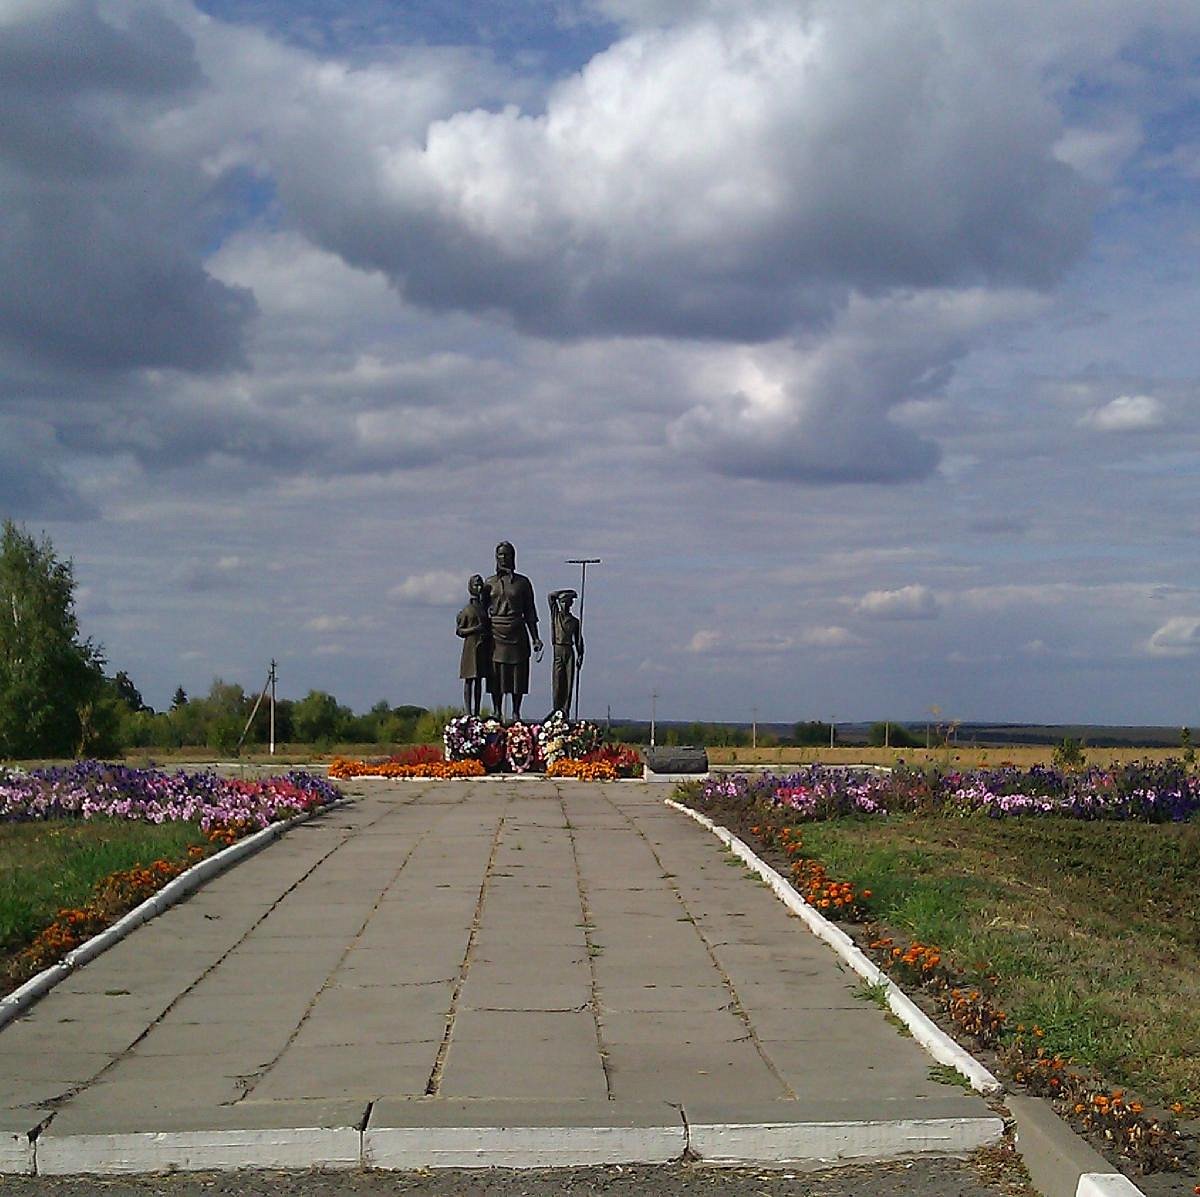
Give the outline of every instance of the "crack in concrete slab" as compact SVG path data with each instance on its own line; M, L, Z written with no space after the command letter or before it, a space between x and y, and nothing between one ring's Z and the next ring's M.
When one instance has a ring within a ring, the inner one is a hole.
M719 960L712 943L703 930L687 903L682 891L675 878L666 867L655 845L633 818L629 815L609 797L606 787L601 786L601 796L624 820L641 839L652 855L669 887L680 905L731 997L729 1009L744 1025L758 1055L777 1082L788 1100L796 1100L797 1095L765 1049L739 996L734 982Z
M590 981L590 999L585 1008L590 1007L593 1018L598 1052L605 1081L607 1100L615 1100L612 1081L611 1065L608 1046L605 1042L599 1010L596 958L599 950L592 935L595 926L580 865L575 830L568 815L561 785L556 787L556 792L571 847L573 864L582 917L582 928L586 947Z
M437 829L453 809L454 805L447 805L438 818L417 838L381 890L376 900L356 932L328 973L325 980L310 1000L287 1040L273 1058L254 1072L236 1079L243 1091L234 1102L222 1104L235 1105L249 1097L275 1067L293 1044L310 1017L320 998L331 986L336 975L347 957L360 941L372 919L376 915L386 896L395 885L403 871L420 847Z
M457 1009L469 972L482 921L482 915L507 817L502 813L497 823L490 852L480 887L467 944L446 1017L446 1023L442 1040L425 1088L426 1096L434 1097L438 1096L452 1037ZM508 806L513 802L513 796L508 796Z

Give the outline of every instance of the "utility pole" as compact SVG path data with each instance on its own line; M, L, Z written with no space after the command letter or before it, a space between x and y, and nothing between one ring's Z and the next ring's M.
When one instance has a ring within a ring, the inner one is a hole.
M234 753L239 753L257 713L264 699L270 694L270 751L273 756L275 749L275 723L276 661L271 659L267 680L252 709L244 727Z
M656 721L656 703L658 695L657 691L653 691L651 695L652 707L650 729L650 747L655 747Z
M579 596L579 613L580 631L581 637L583 628L586 585L586 574L588 565L602 563L600 559L565 559L567 564L581 564L581 582ZM581 666L582 663L577 661L574 682L574 688L575 722L579 720L579 701Z
M757 749L757 715L758 707L754 706L752 709L752 748Z
M831 716L830 725L830 748L833 749L835 745L836 724L833 718Z

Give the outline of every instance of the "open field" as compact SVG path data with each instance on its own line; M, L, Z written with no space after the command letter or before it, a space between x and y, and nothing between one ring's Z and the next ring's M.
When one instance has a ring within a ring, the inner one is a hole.
M1053 746L1010 746L1002 748L977 748L951 745L950 749L890 749L855 746L838 747L726 748L708 748L709 762L714 765L741 765L794 766L814 764L852 765L857 764L892 766L901 763L920 766L927 764L962 770L1013 764L1024 769L1036 764L1048 765L1053 761ZM1146 760L1160 761L1180 757L1180 748L1089 748L1084 749L1085 762L1101 766Z

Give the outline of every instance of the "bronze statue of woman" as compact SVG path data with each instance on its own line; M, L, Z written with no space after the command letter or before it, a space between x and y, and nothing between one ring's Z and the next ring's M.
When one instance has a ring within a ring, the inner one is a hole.
M511 695L513 720L520 722L522 700L529 687L529 661L532 649L540 655L544 647L538 635L538 620L532 585L527 577L515 571L515 547L505 540L496 547L496 572L486 583L493 641L493 696L496 718L503 718L502 702L504 693Z
M460 665L460 677L464 683L464 708L467 714L479 716L481 707L481 696L486 683L490 683L492 667L493 643L484 582L480 575L473 575L468 581L469 601L457 615L456 633L463 641Z

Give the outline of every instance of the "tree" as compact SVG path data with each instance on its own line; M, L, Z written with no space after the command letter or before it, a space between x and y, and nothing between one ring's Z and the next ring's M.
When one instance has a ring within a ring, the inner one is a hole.
M122 670L117 672L111 682L111 686L116 698L133 712L138 712L148 709L141 694L126 671Z
M172 698L171 707L172 711L177 710L188 703L188 696L181 684L176 690Z
M0 757L38 757L70 755L89 746L87 736L104 687L102 651L89 640L81 640L74 610L74 580L72 563L58 560L47 537L39 542L6 519L0 539Z
M299 742L310 743L333 740L338 728L341 712L335 697L325 692L312 690L301 700L295 703L292 713L294 732Z
M819 721L798 722L793 728L793 743L798 746L828 745L831 741L831 729L830 724Z
M902 723L884 721L872 724L868 733L868 745L874 747L911 748L920 746L920 742Z

